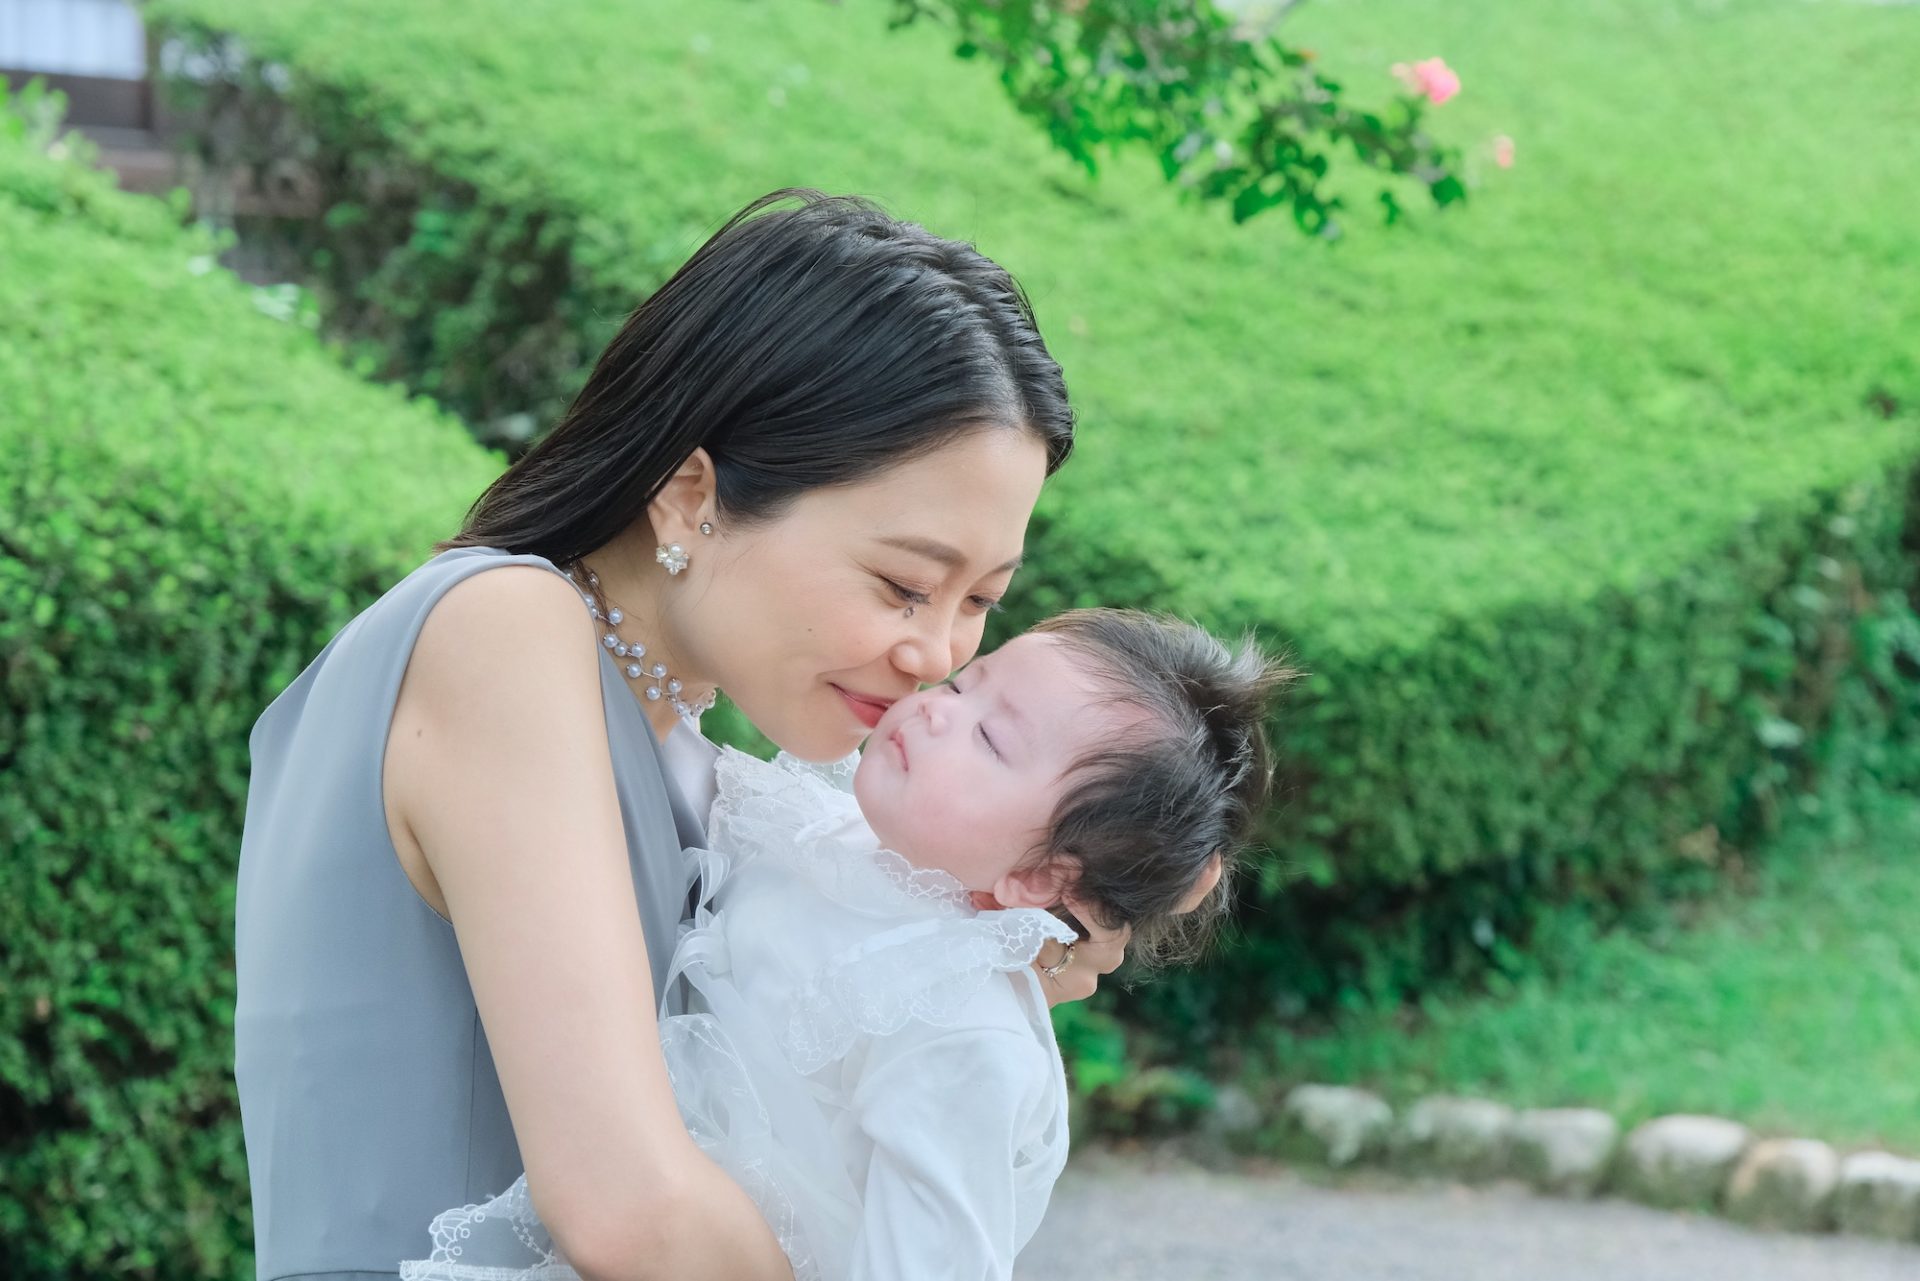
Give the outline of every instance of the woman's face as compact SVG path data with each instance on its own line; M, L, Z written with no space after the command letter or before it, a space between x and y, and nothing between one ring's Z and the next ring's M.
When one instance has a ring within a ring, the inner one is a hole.
M1046 446L1029 431L995 427L966 433L937 451L854 484L808 491L776 521L734 532L721 528L694 546L703 574L683 586L672 616L678 644L768 738L797 757L817 761L839 759L860 744L892 704L963 665L980 645L985 616L1005 592L1022 553L1025 530L1046 474Z

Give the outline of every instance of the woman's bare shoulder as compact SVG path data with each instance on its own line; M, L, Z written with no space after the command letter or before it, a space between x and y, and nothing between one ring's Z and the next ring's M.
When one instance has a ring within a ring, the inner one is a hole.
M436 602L420 629L394 706L382 769L388 828L403 868L421 896L443 916L449 915L445 863L470 851L453 832L464 827L459 817L487 804L490 791L512 781L519 808L538 811L573 794L581 776L597 777L610 770L598 672L597 630L577 591L562 577L538 566L508 565L478 573L453 586Z
M469 576L446 591L422 625L407 672L409 682L418 674L423 691L434 701L469 707L477 695L499 687L502 693L529 688L584 685L598 689L597 628L578 590L563 576L535 565L507 565Z

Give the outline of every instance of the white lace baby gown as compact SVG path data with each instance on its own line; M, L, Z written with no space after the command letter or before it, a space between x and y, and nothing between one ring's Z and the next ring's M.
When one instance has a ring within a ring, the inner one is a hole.
M1074 937L1059 919L1039 909L977 912L959 881L881 849L849 792L853 761L817 768L785 756L767 764L728 748L716 764L718 788L705 850L688 851L702 906L682 932L669 976L688 980L690 1013L662 1019L661 1039L682 1116L695 1140L752 1195L788 1253L799 1281L1008 1281L1015 1256L1036 1230L1067 1154L1066 1084L1045 1001L1031 964L1045 940ZM402 1281L571 1281L576 1278L533 1213L524 1178L486 1204L449 1210L432 1222L432 1257L400 1264Z

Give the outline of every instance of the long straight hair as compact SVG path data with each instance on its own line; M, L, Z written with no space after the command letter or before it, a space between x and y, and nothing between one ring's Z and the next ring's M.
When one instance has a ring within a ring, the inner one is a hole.
M964 242L940 238L859 198L786 188L758 199L734 216L625 321L559 424L479 496L458 535L440 547L491 546L569 563L608 543L634 523L693 449L705 447L716 465L718 513L734 527L776 518L809 489L855 482L929 453L972 430L1028 430L1045 442L1049 476L1071 453L1074 423L1063 377L1038 332L1030 304L1008 272Z

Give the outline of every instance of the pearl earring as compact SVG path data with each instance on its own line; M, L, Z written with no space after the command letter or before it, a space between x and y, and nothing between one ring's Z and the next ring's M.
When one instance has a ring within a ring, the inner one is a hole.
M665 567L670 576L676 576L686 569L690 559L686 551L681 545L676 543L658 547L656 551L656 560Z
M703 521L699 526L701 534L710 536L714 532L714 528L711 523Z

